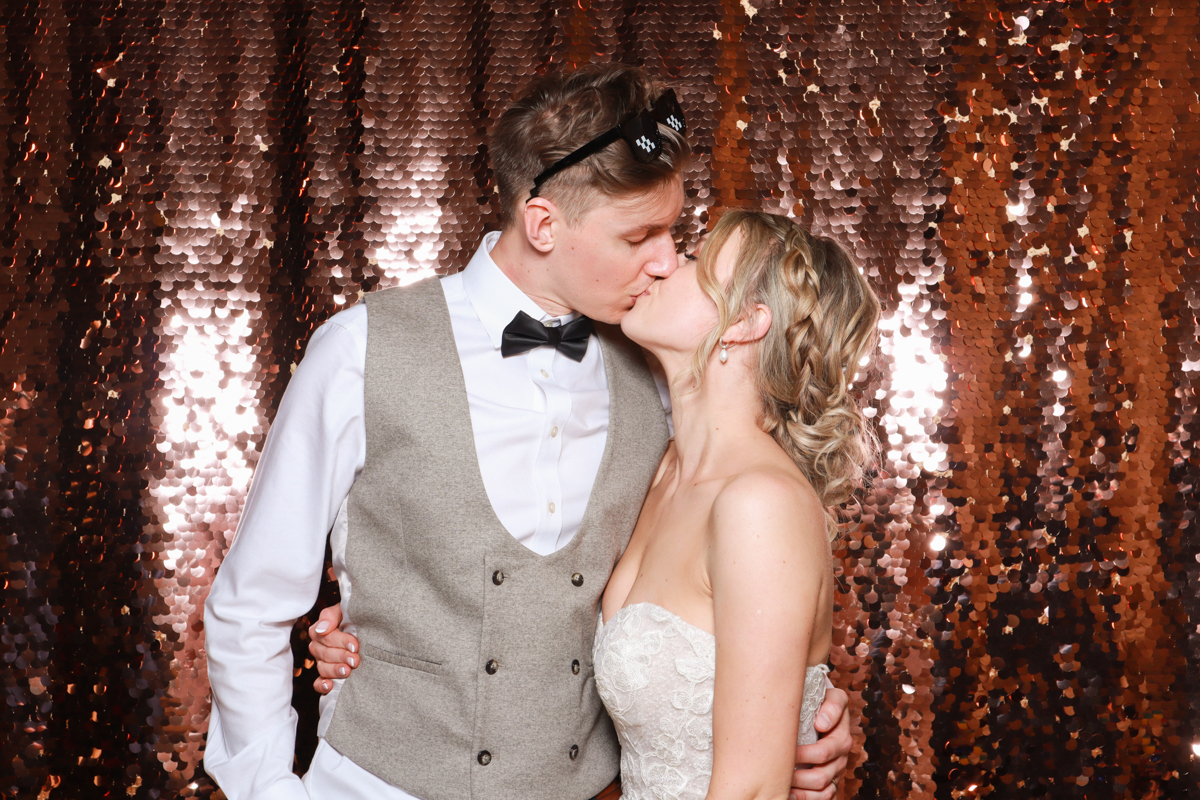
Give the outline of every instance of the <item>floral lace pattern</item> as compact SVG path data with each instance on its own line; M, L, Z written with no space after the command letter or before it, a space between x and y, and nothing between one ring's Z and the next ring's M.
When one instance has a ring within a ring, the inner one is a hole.
M653 603L639 603L622 608L598 631L594 647L595 683L616 728L620 743L622 792L625 800L704 800L712 775L712 711L715 671L715 637ZM814 718L826 692L828 667L820 665L807 668L801 713L799 744L815 743Z

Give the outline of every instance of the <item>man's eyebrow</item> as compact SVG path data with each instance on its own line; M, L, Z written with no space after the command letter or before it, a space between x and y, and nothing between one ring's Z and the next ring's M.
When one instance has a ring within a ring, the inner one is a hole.
M656 232L662 230L667 230L671 227L670 224L665 224L650 222L645 222L632 227L626 230L626 235L637 233L643 233Z

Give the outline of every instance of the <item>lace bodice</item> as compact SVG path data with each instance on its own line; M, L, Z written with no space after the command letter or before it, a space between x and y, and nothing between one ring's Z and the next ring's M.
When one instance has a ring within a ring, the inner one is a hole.
M653 603L639 603L622 608L598 630L594 648L595 682L617 731L621 747L622 792L625 800L704 800L712 775L712 712L715 670L715 637ZM828 667L820 665L807 668L799 732L799 744L815 743L814 719L826 692Z

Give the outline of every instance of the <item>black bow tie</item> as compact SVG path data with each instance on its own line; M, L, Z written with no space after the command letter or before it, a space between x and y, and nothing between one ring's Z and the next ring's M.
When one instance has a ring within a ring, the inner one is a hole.
M541 346L553 347L568 358L581 362L587 351L589 338L593 332L593 324L591 319L582 316L562 326L549 327L537 321L524 312L520 310L503 331L501 351L503 357L520 354Z

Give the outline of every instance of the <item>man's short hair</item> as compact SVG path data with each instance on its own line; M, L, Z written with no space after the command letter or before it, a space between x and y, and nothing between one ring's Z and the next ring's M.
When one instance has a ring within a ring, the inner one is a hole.
M551 73L537 80L503 112L491 134L490 151L505 228L520 215L520 209L529 196L535 177L545 168L647 107L670 87L649 78L640 68L614 63L588 65L570 73ZM685 137L666 125L658 124L663 145L662 154L650 163L639 163L623 139L543 182L539 194L553 201L573 225L589 211L600 196L611 198L655 190L680 173L691 150Z

